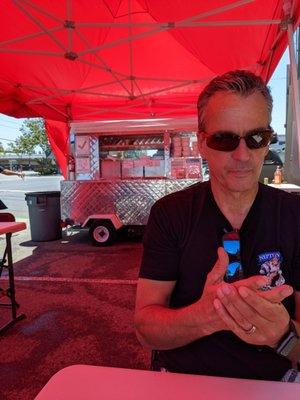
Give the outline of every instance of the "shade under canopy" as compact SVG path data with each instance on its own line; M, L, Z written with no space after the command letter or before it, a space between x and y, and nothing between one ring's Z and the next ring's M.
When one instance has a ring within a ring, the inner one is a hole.
M292 22L294 28L298 26L300 9L299 1L275 0L187 0L67 0L63 1L43 0L2 0L0 4L0 112L17 117L43 117L47 119L47 128L55 124L56 134L51 137L54 128L47 130L59 162L67 153L67 147L58 141L57 121L66 123L83 120L175 118L195 116L197 96L205 84L215 75L234 69L248 69L269 80L287 45L286 23Z

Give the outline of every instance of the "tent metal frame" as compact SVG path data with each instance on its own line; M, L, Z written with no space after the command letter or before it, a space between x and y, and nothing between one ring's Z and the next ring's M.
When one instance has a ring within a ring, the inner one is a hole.
M155 23L136 23L131 21L131 0L128 1L128 23L89 23L72 21L72 0L66 0L66 20L61 19L29 0L13 0L13 2L23 14L37 26L40 31L9 40L0 43L0 53L7 53L41 55L52 57L63 57L68 59L72 62L80 62L105 71L113 77L110 81L91 87L77 89L47 88L52 94L43 95L46 87L31 87L25 83L18 84L22 87L32 90L32 99L28 100L24 105L41 104L45 105L66 118L70 113L62 111L61 107L66 105L60 101L60 96L67 95L85 94L95 96L105 96L130 100L130 104L126 104L109 111L116 111L116 116L119 110L130 115L132 107L138 105L142 99L144 105L148 104L150 96L160 93L166 93L174 89L201 83L203 79L182 80L160 77L143 77L134 75L134 55L132 43L144 37L156 35L163 31L178 29L185 29L212 26L221 28L225 26L277 25L282 26L285 21L265 19L214 21L201 21L205 18L216 16L221 13L252 3L255 0L239 0L222 7L218 7L181 20ZM124 43L128 43L130 64L129 69L129 76L112 69L98 52L105 49L114 47ZM92 27L108 27L112 29L128 28L128 36L94 47L90 44L82 31ZM42 36L47 35L60 51L30 50L32 49L21 50L12 46L19 43ZM143 80L150 80L164 83L164 87L144 93L138 82ZM81 117L85 118L94 114L99 115L104 114L98 110L99 106L95 103L87 106L81 104L75 105L76 109L89 109L89 112L83 112ZM78 52L73 50L73 42L74 34L78 37L86 49ZM48 29L36 15L38 13L59 25ZM124 91L124 95L120 94L109 93L109 87L113 84L119 85ZM65 44L54 35L60 30L66 30L67 40ZM84 55L94 54L97 62L91 62L84 59ZM132 29L136 27L145 28L144 32L133 34ZM161 115L158 111L154 116L168 115L168 111L164 110ZM292 20L293 5L290 9L290 21ZM152 115L151 108L148 113L141 113L145 116ZM206 77L207 81L212 78L214 74ZM275 41L274 46L281 35L282 30ZM96 90L107 87L108 91ZM291 21L288 30L293 30ZM156 104L160 105L160 100L156 100ZM261 60L261 62L268 62L268 60ZM180 101L176 105L181 107ZM172 105L176 106L175 100ZM10 84L14 86L15 82Z

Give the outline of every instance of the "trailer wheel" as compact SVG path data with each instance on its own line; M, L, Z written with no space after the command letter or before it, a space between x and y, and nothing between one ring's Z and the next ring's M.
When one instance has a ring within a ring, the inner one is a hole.
M93 243L99 246L108 246L114 243L114 242L116 238L116 230L110 221L94 221L91 226L89 230L89 234L91 239L92 239Z

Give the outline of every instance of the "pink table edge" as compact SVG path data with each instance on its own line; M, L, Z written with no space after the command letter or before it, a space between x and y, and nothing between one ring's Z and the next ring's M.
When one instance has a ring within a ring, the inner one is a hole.
M22 222L0 222L0 234L13 233L15 233L26 229L26 223Z

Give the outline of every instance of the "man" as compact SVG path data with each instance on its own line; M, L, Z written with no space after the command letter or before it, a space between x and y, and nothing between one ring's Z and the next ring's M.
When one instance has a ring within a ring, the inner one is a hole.
M5 175L15 175L23 179L24 177L24 172L12 171L13 170L6 169L0 166L0 173L1 173Z
M137 335L141 343L155 351L154 369L178 372L244 378L297 381L297 364L299 360L300 278L300 197L257 183L271 137L272 96L261 78L247 71L233 71L212 80L199 96L198 105L199 130L198 139L201 155L209 163L210 181L197 184L159 200L152 208L144 240L144 250L137 290L135 322ZM222 246L228 233L236 235L243 277L238 281L227 283L223 280L230 260ZM278 273L284 280L269 278L264 263L274 258L278 265Z

